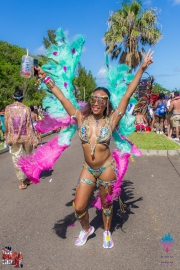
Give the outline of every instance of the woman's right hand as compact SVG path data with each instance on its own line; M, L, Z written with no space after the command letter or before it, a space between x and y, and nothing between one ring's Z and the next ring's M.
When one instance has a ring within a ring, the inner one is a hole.
M41 78L42 78L44 73L45 73L39 65L38 67L34 67L36 71L37 69L38 73L38 77Z

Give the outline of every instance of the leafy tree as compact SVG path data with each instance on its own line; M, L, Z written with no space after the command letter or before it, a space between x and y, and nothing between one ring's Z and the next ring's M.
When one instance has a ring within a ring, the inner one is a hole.
M171 92L169 90L163 87L159 84L158 83L154 83L153 86L152 92L157 94L161 93L168 94Z
M56 44L57 46L57 43L55 39L56 37L56 33L55 35L56 31L54 30L47 30L48 38L43 37L43 43L46 49L52 44Z
M158 40L163 36L160 31L157 27L157 10L152 8L150 9L144 10L141 3L137 1L130 3L127 2L122 4L122 8L116 11L111 14L108 20L109 29L104 35L104 39L106 46L106 52L110 55L112 59L118 59L119 63L124 63L128 65L131 69L135 69L141 63L143 55L145 51L143 46L148 45L152 46L156 44Z
M180 89L178 89L175 87L173 91L173 92L178 91L180 94Z
M86 69L83 67L82 66L80 62L78 65L77 75L74 80L73 83L73 85L76 87L74 88L79 90L79 92L78 99L83 100L88 100L92 92L96 87L97 86L95 80L95 79L92 75L91 71L90 71L87 73Z

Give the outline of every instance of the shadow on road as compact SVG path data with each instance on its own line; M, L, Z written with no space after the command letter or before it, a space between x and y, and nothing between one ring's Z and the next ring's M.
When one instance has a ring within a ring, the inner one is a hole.
M53 170L45 170L47 171L42 171L41 176L40 174L40 178L42 178L43 179L52 175Z
M136 202L141 201L144 199L141 197L135 200L134 199L133 186L133 182L132 182L128 180L124 180L123 183L120 198L113 202L113 218L111 226L111 230L112 232L119 228L124 232L125 232L125 228L123 227L126 222L131 214L135 213L131 210L134 208L139 208L136 204ZM74 212L65 217L65 218L60 220L56 222L53 229L58 236L63 239L67 238L66 237L67 229L70 226L74 226L76 219L74 213ZM89 223L96 228L95 229L96 231L99 227L103 228L102 217L102 212L98 210L96 210L96 217ZM66 204L67 207L71 206L72 208L72 202L74 201L71 201ZM94 196L90 199L90 203L94 200ZM92 206L89 207L92 208ZM73 196L75 195L74 193Z
M120 198L114 202L114 213L111 228L112 233L115 229L119 229L120 228L124 233L125 231L124 224L125 224L131 214L133 214L135 213L131 210L134 208L138 208L140 207L136 205L136 202L142 201L144 199L141 197L137 198L139 199L134 199L134 194L133 190L134 190L133 186L133 182L132 182L128 180L123 180L123 183ZM120 201L121 198L121 203Z

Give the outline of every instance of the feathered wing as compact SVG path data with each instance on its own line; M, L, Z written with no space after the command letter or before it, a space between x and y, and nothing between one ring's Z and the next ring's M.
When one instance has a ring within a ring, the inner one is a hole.
M76 122L69 116L59 100L51 93L44 83L39 86L46 90L46 96L43 101L43 107L48 108L48 115L36 125L37 130L43 133L52 130L56 129L62 126L67 127L61 131L57 137L51 140L47 144L38 147L34 153L21 158L18 160L18 164L26 175L30 179L35 183L39 182L40 175L42 171L52 169L54 164L63 152L70 144L73 136L77 128ZM74 78L75 70L79 60L85 40L83 36L78 35L72 43L69 43L66 36L60 27L56 33L56 39L57 45L53 44L47 49L46 54L49 60L42 68L51 78L76 108L80 108L76 100L73 92L74 88L72 83Z
M112 153L114 159L116 163L117 179L116 183L112 187L112 194L108 194L106 197L107 204L111 204L113 200L117 199L121 192L122 180L127 170L129 162L129 158L131 155L135 157L141 155L141 151L125 137L131 134L135 129L134 120L135 122L135 116L125 113L121 120L116 128L113 133L113 139L115 144L117 148ZM106 56L106 61L108 85L108 90L110 91L111 97L110 101L112 105L114 110L116 110L120 102L128 87L128 84L134 79L134 75L127 72L131 69L127 65L123 64L112 67L109 66L108 56ZM91 204L98 209L102 209L102 205L100 197L98 192L95 201ZM136 104L137 102L135 98L131 98L128 104Z

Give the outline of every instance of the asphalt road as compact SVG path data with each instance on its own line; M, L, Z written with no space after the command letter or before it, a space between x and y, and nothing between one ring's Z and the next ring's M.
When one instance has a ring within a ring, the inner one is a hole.
M74 218L72 202L78 177L83 163L83 157L79 139L76 134L71 146L56 163L52 172L43 172L40 184L30 186L25 190L19 190L10 154L6 153L0 156L0 242L2 247L11 246L14 251L23 253L24 270L72 270L76 269L85 270L157 270L162 269L172 262L168 269L180 269L180 157L141 157L130 163L128 171L124 178L123 188L121 197L126 205L126 213L120 212L118 201L114 202L114 216L112 226L114 245L113 249L103 249L102 244L102 230L101 212L93 208L89 210L91 223L95 228L95 233L83 247L76 247L74 243L80 231L80 225ZM160 241L164 235L170 233L174 241L173 246L167 254L161 246ZM5 266L1 264L0 269L12 269L12 266ZM44 138L45 142L52 136Z

